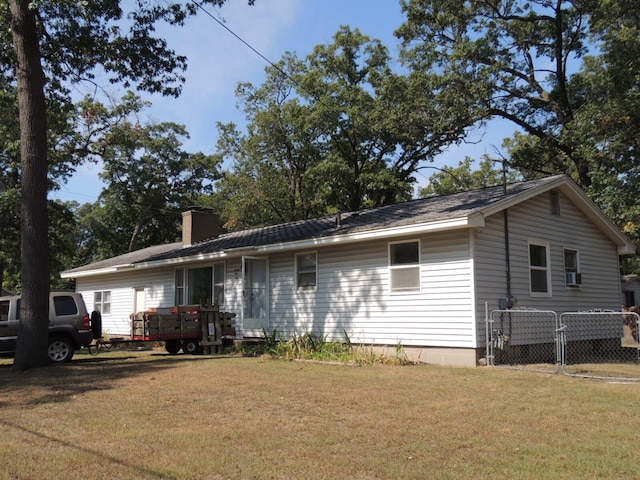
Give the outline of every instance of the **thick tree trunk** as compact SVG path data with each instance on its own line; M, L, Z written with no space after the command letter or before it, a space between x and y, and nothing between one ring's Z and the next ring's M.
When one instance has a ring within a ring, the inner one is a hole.
M49 295L49 262L47 222L47 143L46 106L44 92L45 78L42 67L35 11L29 8L30 0L10 0L12 34L16 56L16 67L21 139L21 250L22 272L22 296L17 349L14 361L14 369L21 371L49 364L47 350Z

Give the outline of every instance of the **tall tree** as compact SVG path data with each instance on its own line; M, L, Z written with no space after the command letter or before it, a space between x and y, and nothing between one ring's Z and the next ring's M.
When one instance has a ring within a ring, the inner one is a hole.
M403 57L414 73L423 75L436 85L435 94L437 101L470 113L467 125L478 125L497 117L509 120L519 129L505 144L510 157L509 164L527 176L565 173L572 176L601 208L636 240L640 240L640 210L637 205L637 184L640 172L637 132L640 128L640 62L636 53L640 47L640 3L626 0L559 0L552 2L546 0L520 1L487 0L472 2L453 0L403 0L402 4L408 20L395 32L403 39Z
M21 248L23 293L21 305L21 318L14 365L19 370L48 363L47 346L47 336L49 297L49 253L47 237L47 184L47 144L46 103L44 93L45 76L42 68L36 14L28 1L10 0L11 29L16 56L16 70L21 140Z
M19 336L14 364L16 371L47 364L46 346L48 319L48 295L49 289L46 200L47 194L47 125L45 92L46 72L50 80L70 82L93 78L99 67L115 83L120 82L127 86L133 81L143 90L172 95L179 94L182 79L180 72L186 67L186 59L169 48L165 40L152 36L157 22L182 25L187 17L197 12L200 5L194 2L174 3L135 1L125 23L119 0L101 0L87 1L63 0L35 2L28 0L9 0L9 11L5 13L1 39L4 43L3 52L14 51L12 61L3 53L3 59L13 63L18 96L21 142L21 224L23 301ZM203 0L200 4L221 6L226 0ZM3 64L3 72L11 72L10 65ZM10 30L11 40L5 36Z
M424 198L433 196L446 195L476 189L499 185L505 182L511 183L520 179L520 176L512 170L504 170L507 165L500 166L501 160L496 160L486 156L479 162L478 169L473 170L473 161L470 157L466 157L463 161L459 162L458 167L451 167L445 166L437 173L430 176L428 185L419 190L420 197Z
M559 0L552 2L546 0L518 1L488 0L469 2L457 0L402 0L402 7L408 19L396 32L403 41L405 61L415 70L433 79L439 99L470 113L469 124L477 124L498 116L509 120L523 132L535 138L547 147L546 155L528 168L544 172L570 171L585 188L592 182L588 160L578 145L578 140L562 135L586 100L571 89L570 73L586 52L595 32L589 29L590 12L601 2L578 2L571 0Z
M0 75L0 212L1 224L5 227L0 242L0 276L5 287L12 291L21 291L20 202L21 180L20 127L16 88L10 76ZM47 102L47 167L48 171L47 186L49 190L59 189L87 154L85 133L77 131L79 116L73 105L64 101L60 96L59 86L50 81L46 86L45 94ZM50 279L53 285L59 286L58 274L63 267L63 261L69 254L67 233L74 229L75 222L69 205L48 200L48 214L50 223L48 238L50 243L56 243L56 248L51 249L50 262Z
M319 45L303 61L289 53L276 65L267 68L267 80L258 89L250 84L239 85L238 96L247 116L248 132L242 136L233 125L220 126L222 141L218 152L224 157L237 160L235 170L226 175L220 186L230 203L231 210L245 219L240 221L234 218L234 224L245 225L257 220L259 224L291 220L338 210L347 211L397 202L411 197L415 173L434 158L443 147L461 138L465 128L459 129L458 110L440 111L429 96L430 90L419 76L403 76L393 72L388 51L380 42L347 27L341 27L330 45ZM247 217L245 208L237 208L241 203L256 206ZM254 214L260 211L267 213L261 222Z
M98 132L86 147L103 161L104 166L100 176L106 184L91 212L91 219L100 219L98 223L91 222L96 229L95 234L102 239L100 250L92 260L110 257L160 243L178 236L182 210L192 204L196 195L211 193L213 181L219 178L218 164L215 158L199 153L188 153L183 148L183 141L189 137L184 127L171 122L143 124L138 120L138 115L147 104L130 92L111 110L102 104L88 99L80 104L87 131Z

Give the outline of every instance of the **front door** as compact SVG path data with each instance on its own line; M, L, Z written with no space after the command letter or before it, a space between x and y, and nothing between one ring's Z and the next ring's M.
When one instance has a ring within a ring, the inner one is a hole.
M266 259L250 257L243 257L243 330L245 336L262 336L264 330L268 330L267 307L267 263Z
M135 288L134 308L134 312L143 312L146 310L145 293L145 289L146 288L142 287Z

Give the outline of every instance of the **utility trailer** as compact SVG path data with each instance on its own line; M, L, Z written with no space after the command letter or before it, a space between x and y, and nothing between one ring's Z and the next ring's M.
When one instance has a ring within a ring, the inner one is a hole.
M181 351L190 354L221 352L224 340L235 338L235 313L219 312L217 305L212 306L178 306L135 313L130 316L131 336L106 339L100 338L95 342L96 351L107 349L116 344L150 342L164 342L166 351L171 354L176 354Z

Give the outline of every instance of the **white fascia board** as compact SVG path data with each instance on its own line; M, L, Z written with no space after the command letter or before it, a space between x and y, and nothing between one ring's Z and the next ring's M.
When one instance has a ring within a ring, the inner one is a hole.
M287 250L293 250L328 245L340 244L385 238L389 238L465 228L482 228L485 224L483 215L479 214L434 222L424 223L379 230L374 230L350 234L319 238L253 247L242 247L216 252L149 262L143 262L112 267L66 274L61 274L61 278L77 278L119 272L125 270L137 270L194 263L199 262L212 261L249 254L256 254Z
M173 258L150 262L141 262L134 265L136 269L152 268L164 266L170 266L219 260L240 255L255 253L258 247L250 246L248 247L240 247L204 254L199 254L186 257L181 257Z
M634 255L636 252L636 247L633 243L613 222L609 217L605 215L602 211L578 186L568 181L560 190L571 199L584 214L608 237L616 244L618 255Z
M77 278L114 273L124 270L134 268L134 264L122 264L124 265L111 266L111 267L88 270L77 272L70 271L66 272L61 272L59 276L63 279L68 278Z
M262 253L277 251L300 249L322 246L349 243L386 238L391 238L458 229L465 228L483 228L485 224L483 215L475 214L474 215L439 221L419 224L396 227L387 229L366 231L352 234L340 235L329 237L314 238L300 241L266 245L258 247L256 251Z

